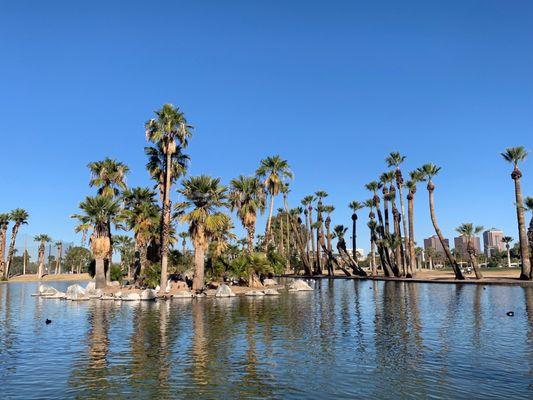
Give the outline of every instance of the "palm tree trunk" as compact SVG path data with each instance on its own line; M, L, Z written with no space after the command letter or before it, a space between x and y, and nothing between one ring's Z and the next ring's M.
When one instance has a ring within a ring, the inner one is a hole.
M204 244L197 241L193 242L195 251L194 256L194 262L195 268L193 280L193 284L192 288L194 291L201 290L204 286L204 255L205 251ZM205 243L205 238L200 239Z
M284 256L285 248L284 243L284 239L283 220L282 215L279 216L280 226L280 239L279 246L278 246L280 254Z
M309 219L307 214L304 214L305 218L306 228L306 237L305 250L306 248L307 257L310 258L309 239L310 234L310 230Z
M508 268L511 268L511 262L510 249L510 245L508 244L506 244L507 256L507 260Z
M170 200L171 178L172 154L168 151L166 152L165 173L165 193L163 205L162 225L161 236L161 265L160 288L163 292L166 288L168 277L168 252L170 231L171 207Z
M357 233L356 229L357 219L357 215L353 212L352 219L352 251L353 257L357 263Z
M101 289L106 287L106 280L104 263L104 259L103 257L99 257L95 259L95 285L96 289Z
M6 240L7 233L7 229L2 228L2 230L0 230L0 277L4 277L5 260Z
M372 272L372 276L376 277L377 275L377 269L375 253L375 241L373 237L374 235L372 232L371 247L371 260L372 266L371 264Z
M267 252L268 250L269 239L271 223L272 216L273 212L274 202L274 196L271 194L270 196L269 215L268 217L264 241L265 239L264 247L264 251Z
M247 245L248 247L248 253L252 253L253 251L253 242L255 234L255 224L251 224L247 227L248 235Z
M318 225L316 230L317 238L316 260L316 266L315 273L316 275L320 275L322 274L321 261L321 248L319 240L320 235L323 233L322 230L322 223L320 215L320 213L319 212L317 218Z
M455 278L459 280L463 280L465 279L461 271L460 267L457 263L445 241L441 231L438 225L435 213L434 206L434 195L433 197L434 189L434 185L430 179L427 186L429 195L429 202L430 214L433 226L441 244L444 250L446 256L452 266L455 274Z
M104 261L104 271L106 282L107 284L111 282L111 276L110 278L111 272L112 262L113 250L113 246L111 230L111 221L112 220L108 219L107 224L107 236L109 237L109 241L110 245L109 250L107 257L108 261L107 268L106 270Z
M414 193L410 192L407 197L408 199L408 208L409 230L409 238L408 242L410 258L409 256L409 263L411 276L414 276L416 255L415 256L414 235Z
M16 237L18 233L19 227L20 225L17 223L15 223L12 229L12 235L11 233L10 243L7 260L4 272L4 278L7 279L9 278L9 271L13 258L15 249Z
M389 214L388 201L384 192L383 200L384 206L385 228L385 233L390 234Z
M311 237L311 251L312 255L309 260L313 260L312 263L314 264L314 257L315 259L317 252L316 254L315 240L313 224L312 213L313 212L309 211L310 235Z
M526 232L524 211L520 179L521 174L514 177L515 189L515 193L517 216L519 235L519 241L521 257L522 266L520 278L522 280L532 280L531 267L531 262L529 256L529 249L527 236Z
M403 257L405 265L406 273L407 276L412 277L412 273L411 256L409 249L410 249L410 235L408 232L407 220L405 217L405 209L403 195L403 188L401 183L398 187L400 199L401 216L403 231L405 242L405 247L405 251Z
M476 277L476 279L480 280L484 278L481 272L480 268L478 264L475 250L471 243L473 239L474 238L470 238L468 239L467 250L470 261L472 264Z
M287 244L286 263L286 272L290 271L291 251L290 236L289 215L287 200L286 194L284 197L284 204L286 215L286 232L287 236L286 240Z

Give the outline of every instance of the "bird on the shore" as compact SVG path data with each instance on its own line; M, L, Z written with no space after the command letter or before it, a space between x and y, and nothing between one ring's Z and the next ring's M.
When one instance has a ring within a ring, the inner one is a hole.
M49 319L46 319L45 322L47 325L53 322Z

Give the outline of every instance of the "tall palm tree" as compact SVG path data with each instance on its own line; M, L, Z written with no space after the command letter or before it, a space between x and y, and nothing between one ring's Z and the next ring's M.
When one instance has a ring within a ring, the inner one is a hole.
M107 285L104 260L107 258L110 266L111 262L109 255L111 245L108 226L110 221L115 221L120 209L118 201L106 196L101 195L94 197L88 197L78 205L83 214L79 214L73 215L73 218L77 218L81 223L88 224L92 227L93 231L91 235L90 243L92 252L95 259L95 274L96 288L102 288Z
M427 182L427 188L429 196L429 206L431 219L436 233L443 248L446 256L452 266L456 279L460 280L464 280L464 277L461 271L460 267L445 241L442 233L438 225L434 205L434 194L435 186L432 179L437 175L441 168L431 163L428 163L417 169Z
M506 247L507 255L507 262L508 268L511 268L511 264L510 247L510 243L514 240L512 237L508 236L504 236L502 239L502 242L505 243Z
M56 249L57 247L57 254L55 270L55 274L60 274L61 272L61 265L62 257L63 243L60 241L59 241L55 243Z
M92 162L88 164L91 174L91 179L88 186L97 187L97 194L112 199L117 198L121 192L127 189L126 180L126 176L129 172L129 168L126 164L108 157L101 161ZM111 265L113 252L112 247L111 222L107 222L108 235L110 243L108 258L109 265ZM107 282L110 282L110 274L106 274L106 278Z
M290 191L288 182L285 182L282 186L280 190L282 194L285 212L286 222L286 243L287 247L286 252L286 268L287 272L290 272L291 250L291 246L290 239L291 239L290 232L290 220L288 204L287 198Z
M352 211L352 217L351 215L352 223L352 239L353 257L357 263L358 260L357 257L357 221L358 217L356 212L363 208L364 208L364 206L361 202L355 201L351 201L348 206Z
M306 218L306 248L309 260L311 260L309 253L315 254L315 244L313 232L313 227L312 229L313 224L312 215L313 205L315 198L312 194L304 197L301 201L301 203L304 208L304 214ZM309 242L311 238L311 243Z
M156 203L155 198L156 194L148 188L137 187L125 192L123 197L124 203L124 209L120 217L121 221L124 221L128 230L134 231L135 251L139 253L140 272L142 276L148 264L147 253L148 247L152 239L156 236L159 223L160 210Z
M336 208L332 205L326 205L322 207L323 212L327 214L324 224L326 231L327 249L330 254L332 251L332 240L333 236L331 232L331 214ZM334 267L330 259L328 257L327 265L328 275L333 276L334 274Z
M369 220L367 224L370 230L370 261L373 277L377 276L377 268L375 256L376 236L376 232L377 224L375 220L375 215L373 211L374 205L374 201L372 198L365 201L364 204L365 207L369 208Z
M39 243L38 252L38 270L37 275L39 279L43 276L44 271L45 255L46 244L51 242L52 240L48 235L44 234L41 234L34 237L34 241Z
M519 241L522 266L520 279L525 280L529 280L533 279L531 268L531 262L529 256L529 249L525 223L524 210L522 197L521 184L520 180L522 176L522 172L518 169L518 164L526 159L528 153L523 146L508 148L501 155L505 160L513 164L513 170L511 174L515 187L515 199L519 237Z
M189 235L195 251L194 259L195 269L193 281L193 290L199 290L203 288L204 284L204 273L205 253L210 237L219 229L227 223L227 216L218 210L226 205L227 195L227 189L220 184L220 179L210 177L205 175L189 177L182 182L182 188L178 191L184 198L183 202L176 204L176 209L180 217L181 221L189 224Z
M237 210L237 214L243 226L247 230L248 250L249 253L253 252L253 244L255 233L256 222L258 212L263 213L266 206L266 193L264 187L257 177L249 177L241 175L230 182L229 203L231 211Z
M75 228L75 232L78 233L82 232L81 243L81 247L85 248L86 244L87 236L87 232L93 227L89 224L87 224L79 222L76 226Z
M29 216L28 212L20 208L18 208L10 212L10 218L13 223L11 234L10 243L6 265L4 272L4 277L6 280L9 276L9 272L12 261L14 256L16 239L19 229L21 225L27 224Z
M533 263L533 197L528 197L524 198L524 203L526 210L532 213L527 233L527 236L529 244L529 250L530 264Z
M323 208L323 204L322 200L328 196L328 193L322 190L320 190L314 193L317 201L316 209L317 213L317 217L316 230L317 235L316 240L317 240L316 257L316 262L315 275L322 275L321 249L319 236L323 235L323 225L324 221L322 216Z
M457 227L456 231L467 240L467 252L471 263L474 269L475 274L477 279L483 279L483 276L479 267L477 260L477 255L476 250L474 245L474 241L476 236L483 231L483 226L475 226L471 223L464 223Z
M409 241L407 245L408 247L407 251L409 252L409 268L411 276L414 276L415 270L417 265L416 260L415 247L414 224L414 200L417 188L417 185L423 178L419 171L415 170L410 172L409 173L410 178L405 185L408 189L407 197L408 203L408 215L407 215L409 230Z
M114 235L114 250L120 254L121 260L121 265L122 271L126 272L128 277L132 277L133 275L131 268L135 256L134 252L135 248L135 241L131 237L124 235Z
M270 198L269 213L265 233L265 252L267 251L270 238L270 232L271 222L274 204L274 199L280 192L284 181L288 179L292 179L293 175L287 161L282 159L278 154L273 156L270 156L260 161L260 165L255 174L261 179L264 179L265 188Z
M164 151L163 143L159 142L154 146L149 146L145 147L145 153L148 158L148 161L146 167L152 179L156 182L155 187L159 192L161 201L163 202L165 194L165 181L166 177L165 170L166 172L165 165L167 157ZM175 151L171 156L171 161L170 165L171 171L171 186L181 177L184 176L187 170L190 159L188 155L184 154L181 147L176 147Z
M382 185L382 192L385 222L384 228L386 233L388 234L390 233L389 210L388 206L389 198L388 196L389 192L389 185L393 182L395 175L394 171L391 171L380 174L379 180Z
M160 288L164 291L166 287L168 276L168 258L171 224L171 210L170 191L173 180L173 173L177 171L173 161L173 155L178 151L186 147L188 143L188 139L192 136L192 127L188 124L184 114L176 107L171 104L164 104L160 110L155 111L156 118L151 119L145 123L146 138L158 146L159 146L165 155L164 168L165 174L163 203L161 219L161 229L160 233L161 239L161 273Z
M0 216L0 277L4 277L5 261L5 255L7 235L7 231L10 221L10 217L9 213L1 213Z
M386 159L388 167L395 167L395 182L399 193L400 201L400 212L402 223L406 253L408 253L408 257L404 256L403 260L405 264L406 274L408 277L412 277L412 267L410 250L410 237L408 231L407 221L404 202L403 191L404 181L400 165L405 161L406 157L397 152L391 152Z
M186 247L187 243L186 240L189 236L189 234L187 232L183 231L178 234L179 238L183 239L182 240L182 254L185 255L186 253Z

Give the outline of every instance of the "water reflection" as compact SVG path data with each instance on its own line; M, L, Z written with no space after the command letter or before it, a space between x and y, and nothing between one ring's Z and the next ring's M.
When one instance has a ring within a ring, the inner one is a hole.
M0 382L7 397L41 398L45 397L66 398L320 398L328 397L423 398L431 397L460 398L499 397L530 398L533 372L533 288L454 285L432 285L392 282L323 280L315 283L315 292L284 294L278 297L180 300L135 303L104 301L77 303L46 300L30 297L37 287L26 284L0 285ZM515 317L506 317L507 310L515 310ZM42 322L49 317L55 322L47 326Z

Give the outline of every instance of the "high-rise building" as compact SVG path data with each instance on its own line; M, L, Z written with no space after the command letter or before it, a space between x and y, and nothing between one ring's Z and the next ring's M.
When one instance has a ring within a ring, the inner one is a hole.
M506 250L505 243L501 242L504 235L502 231L493 228L483 232L484 252L487 257L491 256L493 251L502 251Z
M457 253L461 255L462 259L468 257L468 251L467 253L468 245L468 241L467 237L464 236L454 237L454 246ZM481 242L479 237L476 237L472 238L472 244L477 254L481 251Z
M444 249L437 235L433 235L433 236L424 239L424 249L426 250L429 248L433 248L436 252L443 253L444 253ZM445 244L449 249L449 241L448 239L444 239Z

